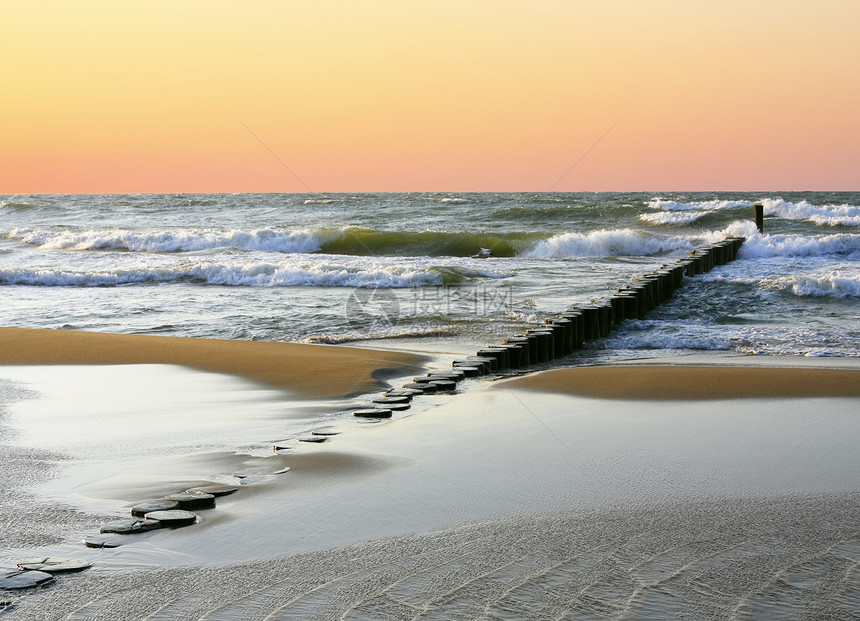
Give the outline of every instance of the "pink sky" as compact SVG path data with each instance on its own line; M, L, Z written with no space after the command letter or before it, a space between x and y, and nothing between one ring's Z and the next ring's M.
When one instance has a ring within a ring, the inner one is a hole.
M0 192L175 192L306 191L272 152L313 191L548 191L587 150L591 152L555 187L559 190L857 190L860 161L860 46L856 35L860 6L856 0L772 1L709 3L671 0L582 2L550 0L532 6L508 1L409 3L392 1L291 3L263 0L247 5L217 0L131 2L34 0L5 8L0 53L7 63L0 132Z

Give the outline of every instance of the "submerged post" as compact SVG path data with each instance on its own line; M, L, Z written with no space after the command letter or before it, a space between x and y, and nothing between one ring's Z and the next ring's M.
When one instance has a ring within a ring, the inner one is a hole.
M763 233L763 205L759 203L754 204L755 217L755 221L757 228L760 233Z

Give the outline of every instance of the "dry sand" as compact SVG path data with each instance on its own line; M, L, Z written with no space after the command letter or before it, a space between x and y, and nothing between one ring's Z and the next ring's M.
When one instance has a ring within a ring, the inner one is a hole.
M424 397L439 406L384 424L351 428L324 445L303 447L280 460L293 468L289 473L225 498L195 527L152 535L113 551L86 551L70 543L64 550L95 559L96 567L83 574L61 577L49 589L0 597L15 602L7 617L27 619L205 618L209 619L600 618L855 618L860 611L860 473L857 371L673 366L567 369L507 381L452 397ZM206 360L208 370L235 372L231 343L219 342L224 358ZM181 470L183 461L230 462L231 456L189 456L169 462ZM210 345L191 345L200 348L156 361L173 363L194 359ZM261 382L268 371L264 365L245 368L239 375ZM81 362L53 352L42 340L43 361ZM65 533L86 527L93 516L81 516ZM372 387L372 371L365 370L358 381ZM318 354L321 361L340 349L325 347ZM83 349L102 337L80 336ZM251 353L262 343L236 344ZM10 388L9 401L28 396ZM143 362L116 354L115 362ZM392 365L387 353L379 353L383 366Z

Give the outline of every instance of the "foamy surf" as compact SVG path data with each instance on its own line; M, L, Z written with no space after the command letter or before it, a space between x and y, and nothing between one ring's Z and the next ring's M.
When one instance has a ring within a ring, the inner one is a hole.
M193 230L178 232L156 230L143 232L109 230L53 231L20 228L9 231L6 238L49 250L115 250L133 252L171 253L200 251L221 248L232 248L281 253L314 253L320 251L325 243L343 236L346 231L329 229L298 231L281 231L270 229L259 229L248 231Z
M860 206L851 204L839 204L815 205L805 200L794 203L779 199L766 199L760 202L764 205L764 215L789 220L805 220L818 225L837 226L860 226Z
M616 229L614 230L600 230L587 233L565 233L552 236L548 239L539 241L525 256L533 258L605 257L616 256L635 256L652 255L682 249L692 249L695 245L695 238L684 236L670 237L657 235L632 229Z
M724 345L739 351L774 351L781 337L745 329L737 339L737 326L761 325L778 316L785 349L797 352L811 351L815 340L839 355L860 351L860 335L843 324L856 315L856 283L860 276L860 236L854 223L860 203L859 193L579 193L526 194L433 193L391 194L74 195L0 196L0 324L20 326L297 341L324 335L332 341L351 338L356 328L366 339L400 338L369 316L348 320L353 290L389 289L397 293L398 326L407 332L440 329L435 339L467 351L527 329L531 317L545 317L573 304L600 299L637 276L684 256L697 247L729 237L746 238L737 261L710 274L692 278L683 291L686 304L656 317L669 325L666 339L655 335L651 343L663 348ZM752 204L765 204L764 234L754 227ZM693 319L705 322L707 335L682 322ZM491 250L488 258L472 258L482 247Z

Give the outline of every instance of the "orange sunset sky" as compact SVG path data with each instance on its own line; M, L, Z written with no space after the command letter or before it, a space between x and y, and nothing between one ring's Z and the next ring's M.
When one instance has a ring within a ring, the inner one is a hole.
M757 0L706 2L691 0L552 0L529 2L501 0L230 1L212 0L1 0L3 29L0 41L3 87L0 121L0 192L145 192L340 191L841 190L860 190L860 0ZM559 182L560 177L591 148L587 155Z

